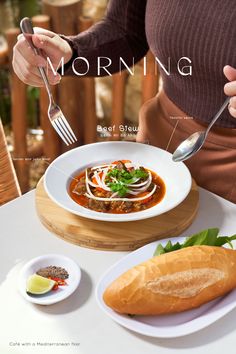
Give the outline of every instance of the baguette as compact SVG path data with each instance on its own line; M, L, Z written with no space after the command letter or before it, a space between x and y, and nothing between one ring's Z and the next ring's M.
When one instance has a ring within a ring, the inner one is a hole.
M126 272L114 281L104 292L103 297L105 304L120 313L138 315L154 315L174 313L183 311L195 308L216 298L225 294L236 287L236 251L222 247L202 246L193 246L154 257L134 267Z

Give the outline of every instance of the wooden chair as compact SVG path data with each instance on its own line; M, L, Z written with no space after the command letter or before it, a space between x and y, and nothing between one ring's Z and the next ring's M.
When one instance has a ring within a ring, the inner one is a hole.
M0 205L1 205L11 200L20 196L21 194L20 188L18 182L14 168L9 151L8 150L5 136L1 120L0 118Z

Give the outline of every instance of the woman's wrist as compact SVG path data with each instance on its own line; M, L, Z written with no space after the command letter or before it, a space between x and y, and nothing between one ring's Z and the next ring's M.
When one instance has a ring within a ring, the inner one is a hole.
M73 51L72 48L68 42L63 38L64 42L65 48L64 63L67 64L71 59L73 55Z

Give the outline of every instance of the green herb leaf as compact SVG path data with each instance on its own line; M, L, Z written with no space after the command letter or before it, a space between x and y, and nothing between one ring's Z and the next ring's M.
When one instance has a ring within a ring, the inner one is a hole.
M105 182L107 185L114 193L117 192L120 197L125 197L125 196L128 192L129 191L127 185L134 183L137 178L147 178L148 176L148 172L144 169L139 169L128 171L124 169L120 170L116 168L113 168L112 170L108 172L106 178ZM116 180L116 181L112 180L112 177L117 179Z
M218 236L219 232L219 228L211 228L202 231L189 237L181 244L178 242L174 244L173 245L171 241L168 241L166 245L162 247L162 244L158 244L153 256L157 256L166 253L174 251L180 249L197 245L219 246L219 247L227 243L229 244L232 249L233 247L231 241L236 240L236 235L230 236Z
M107 177L113 177L117 179L118 181L122 181L125 184L129 184L135 181L135 179L140 178L147 178L148 176L148 172L144 170L140 169L133 170L129 171L123 170L125 169L119 170L115 168L113 169L107 173Z
M108 185L112 191L113 193L118 192L118 194L120 197L124 197L128 192L128 188L124 185L120 183L110 182L109 181Z
M113 169L109 172L107 174L108 177L115 177L116 178L118 176L119 172L119 170L115 168Z
M148 176L148 172L144 170L140 169L136 169L136 170L131 171L133 175L133 177L138 178L147 178Z
M172 250L173 246L171 241L168 241L165 247L166 252L170 252Z
M230 237L229 236L225 236L219 237L217 238L215 246L221 246L227 243L229 244L232 249L233 247L233 246L231 242L231 241L236 240L236 235L234 235Z
M166 253L164 247L163 248L162 244L159 244L156 249L154 255L155 256L156 256Z
M210 245L214 246L218 235L219 233L219 229L217 228L212 228L210 229L204 230L187 238L182 247L187 247L197 245L202 245L202 244L206 245Z
M163 244L159 244L156 249L154 253L154 256L157 256L162 254L167 253L180 249L181 247L180 243L178 241L176 244L172 244L171 241L168 241L168 242L164 248L162 245Z
M181 249L181 245L178 241L176 244L172 245L172 248L167 251L169 252Z

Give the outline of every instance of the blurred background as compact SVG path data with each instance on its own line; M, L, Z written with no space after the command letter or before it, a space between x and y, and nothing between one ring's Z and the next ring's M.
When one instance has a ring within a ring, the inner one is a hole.
M35 26L47 28L53 31L67 35L72 35L88 29L104 16L109 0L0 0L0 116L3 124L8 146L16 170L22 193L34 188L50 162L63 152L67 150L51 127L47 117L48 99L45 90L27 86L19 81L12 69L11 63L13 47L20 32L19 27L20 19L26 16L31 18ZM53 89L55 97L78 137L78 145L105 140L135 140L138 124L138 113L142 104L158 92L159 78L152 54L148 52L147 57L148 66L147 75L143 76L143 62L138 63L135 67L135 75L131 75L126 71L105 78L63 77L60 85ZM125 131L120 131L119 125L125 126ZM107 127L114 127L111 132Z

